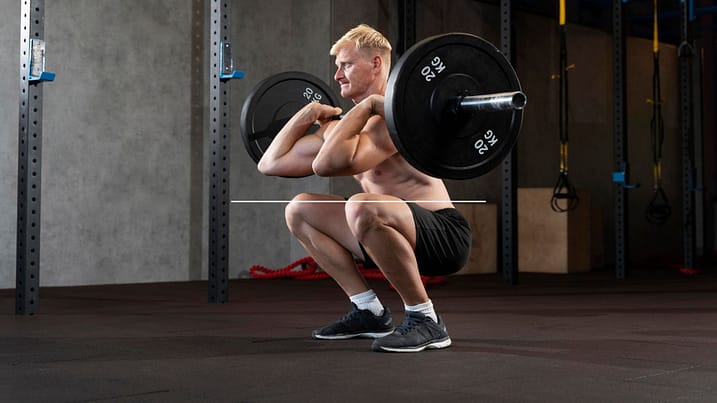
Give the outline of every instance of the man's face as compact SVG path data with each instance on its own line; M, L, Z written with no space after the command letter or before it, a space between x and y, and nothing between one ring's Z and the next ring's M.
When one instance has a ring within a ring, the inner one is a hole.
M352 46L345 46L337 52L335 62L337 69L334 78L339 84L341 89L341 96L345 98L349 98L357 102L369 95L368 91L374 79L374 63L371 58L365 51L359 50Z

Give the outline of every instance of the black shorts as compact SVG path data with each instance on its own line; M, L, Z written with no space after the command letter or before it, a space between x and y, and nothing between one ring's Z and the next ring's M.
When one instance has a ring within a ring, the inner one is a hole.
M424 208L413 203L407 203L412 212L416 228L416 244L415 253L420 274L428 276L436 276L452 274L460 270L466 263L470 255L471 243L471 229L467 220L455 208L449 208L433 211ZM360 245L365 258L364 267L371 268L379 267L372 260L362 245Z

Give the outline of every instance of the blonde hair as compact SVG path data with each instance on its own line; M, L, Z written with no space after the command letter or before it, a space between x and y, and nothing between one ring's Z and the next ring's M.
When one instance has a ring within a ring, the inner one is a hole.
M375 50L382 58L387 66L390 66L392 48L390 43L384 35L368 25L364 24L360 24L350 30L339 39L336 42L331 48L329 52L331 56L336 56L340 49L350 45L354 45L356 49L360 49Z

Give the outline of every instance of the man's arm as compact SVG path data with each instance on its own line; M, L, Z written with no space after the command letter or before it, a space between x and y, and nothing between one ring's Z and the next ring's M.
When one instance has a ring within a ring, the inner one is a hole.
M353 107L325 136L324 143L313 162L313 171L319 176L344 176L357 174L373 168L397 152L388 132L383 116L383 96L377 95L372 95Z
M312 163L324 142L323 136L331 121L331 117L341 113L341 109L313 102L306 105L289 120L274 138L259 162L257 168L262 174L274 176L304 176L312 173ZM305 134L317 121L320 126L319 130L309 135Z

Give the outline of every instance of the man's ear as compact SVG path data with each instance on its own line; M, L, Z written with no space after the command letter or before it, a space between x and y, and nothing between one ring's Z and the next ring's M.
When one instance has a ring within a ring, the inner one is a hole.
M380 56L379 55L375 55L372 59L372 63L374 68L377 68L381 66L382 64L382 60Z

